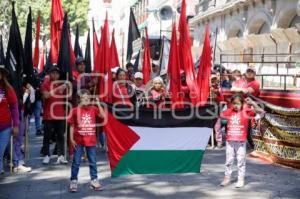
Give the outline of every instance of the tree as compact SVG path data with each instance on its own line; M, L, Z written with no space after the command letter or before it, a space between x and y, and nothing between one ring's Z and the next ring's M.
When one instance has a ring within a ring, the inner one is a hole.
M25 30L26 24L26 17L28 13L29 5L32 9L33 21L35 22L39 11L41 11L41 33L46 35L47 38L49 38L50 30L50 20L51 4L51 0L15 0L15 6L21 33L24 39ZM75 32L76 24L78 24L82 35L88 30L87 17L89 5L89 0L62 0L63 7L64 11L68 13L70 24L71 29ZM0 0L0 34L2 34L5 40L7 38L7 34L9 25L11 21L11 4L12 0ZM32 31L35 32L35 30Z

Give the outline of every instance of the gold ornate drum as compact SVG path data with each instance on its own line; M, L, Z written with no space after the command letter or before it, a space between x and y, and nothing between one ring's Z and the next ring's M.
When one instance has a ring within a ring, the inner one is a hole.
M255 145L255 150L260 153L271 158L273 162L300 169L300 109L290 109L272 105L273 104L263 103L266 105L265 109L267 112L265 116L261 121L260 126L260 130L254 132L253 138Z

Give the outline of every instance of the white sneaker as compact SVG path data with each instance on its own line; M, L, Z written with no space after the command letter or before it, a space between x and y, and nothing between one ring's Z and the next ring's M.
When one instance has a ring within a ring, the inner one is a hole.
M244 187L245 181L244 183L244 179L238 179L238 180L235 186L236 188L240 188Z
M95 191L101 191L102 190L102 186L99 182L98 179L93 179L95 180L91 180L90 184L90 188Z
M77 192L78 187L78 183L77 180L72 180L70 183L69 188L69 192L73 192L71 193Z
M68 162L62 154L61 156L59 156L56 163L59 164L67 164Z
M31 170L31 167L26 167L22 165L18 165L20 166L14 168L14 172L17 173L22 173L31 172L32 168Z
M50 160L50 158L47 154L44 158L42 163L45 164L49 164Z

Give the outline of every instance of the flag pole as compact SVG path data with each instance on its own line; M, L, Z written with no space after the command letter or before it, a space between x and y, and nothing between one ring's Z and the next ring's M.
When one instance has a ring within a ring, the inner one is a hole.
M10 139L10 173L13 173L13 134Z
M213 61L212 66L213 66L215 62L216 58L216 49L217 45L218 31L218 27L216 27L215 36L215 40L213 50L213 58L212 63ZM212 147L214 147L214 131L212 134Z
M124 64L124 30L122 33L122 67L123 69L125 65Z
M25 118L25 147L24 145L25 150L24 148L25 154L25 160L27 161L29 158L29 136L28 134L29 130L28 132L29 128L29 123L28 119L29 121L29 117L28 114Z
M68 113L68 85L66 88L67 93L66 91L66 101L65 106L66 104L65 121L65 126L64 141L64 153L66 160L68 156L67 153L67 142L68 144L67 140L68 136L67 137L68 131L67 121ZM69 72L67 72L66 75L66 80L69 81Z

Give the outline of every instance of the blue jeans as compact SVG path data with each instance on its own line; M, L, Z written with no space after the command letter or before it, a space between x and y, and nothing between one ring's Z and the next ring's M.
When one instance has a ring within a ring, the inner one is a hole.
M81 159L82 155L84 152L84 147L86 150L87 156L89 163L90 174L91 180L98 179L97 174L96 155L96 146L92 146L90 147L77 145L74 152L73 160L71 168L71 180L76 180L78 179L78 175Z
M5 129L1 131L0 132L0 173L3 169L3 158L5 150L7 146L10 141L11 134L12 130L11 128L6 128L8 129Z
M105 135L102 131L100 134L99 132L99 142L102 148L103 147L105 146Z
M41 100L37 100L39 101L36 101L33 108L33 112L35 120L35 123L36 131L41 130L41 116L42 104Z

